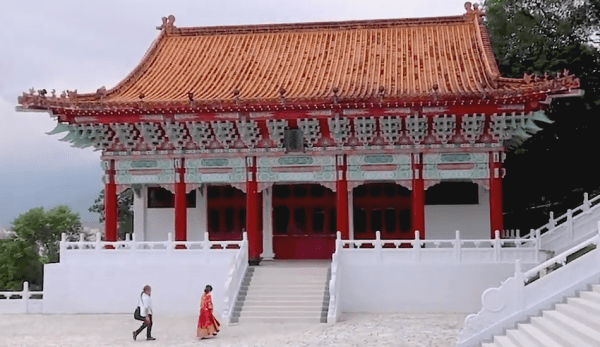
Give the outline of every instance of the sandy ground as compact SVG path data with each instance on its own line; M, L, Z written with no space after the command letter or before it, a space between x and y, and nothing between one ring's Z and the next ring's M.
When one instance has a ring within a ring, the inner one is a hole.
M140 325L129 315L0 315L0 346L78 346L85 347L108 346L237 346L241 347L294 346L334 346L338 347L355 346L425 346L446 347L455 346L457 334L464 322L465 314L345 314L337 324L244 323L230 326L223 326L218 338L199 341L195 339L196 316L155 316L153 334L158 340L145 342L145 331L141 334L137 341L133 341L131 334Z

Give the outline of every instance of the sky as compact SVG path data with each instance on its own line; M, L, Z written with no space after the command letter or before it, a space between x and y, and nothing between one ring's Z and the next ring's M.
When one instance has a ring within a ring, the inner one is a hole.
M66 1L1 0L0 5L0 78L0 228L9 226L16 217L32 208L43 206L47 209L64 203L80 214L83 222L97 222L98 216L87 211L103 187L101 182L100 153L90 148L78 149L58 140L65 134L45 135L57 125L48 113L16 113L17 97L30 88L61 91L77 89L79 93L94 92L103 85L111 89L135 67L158 34L155 27L161 24L161 18L172 14L176 17L175 26L182 27L375 19L448 16L464 14L464 0L423 0L417 1L395 0L225 0L211 1L203 0L171 1L139 0Z

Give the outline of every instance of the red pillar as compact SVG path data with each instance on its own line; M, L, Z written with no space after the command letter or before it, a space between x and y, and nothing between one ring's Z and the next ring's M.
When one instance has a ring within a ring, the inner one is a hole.
M175 189L175 241L187 241L187 205L185 176L184 159L176 160L176 165L175 172L176 170ZM175 248L182 249L186 247L183 245L179 245Z
M340 154L337 158L337 170L336 193L336 221L337 231L341 232L342 239L347 240L349 239L348 206L348 193L347 184L345 156Z
M105 199L104 203L105 209L105 241L117 241L118 209L115 176L116 173L114 160L105 161L108 164L105 168Z
M260 233L259 229L260 215L259 195L257 191L256 170L256 157L247 157L247 173L246 196L247 214L246 223L246 227L248 242L248 250L249 264L257 266L260 261Z
M423 173L422 154L418 153L414 153L412 156L413 176L412 185L412 197L411 201L412 205L412 214L411 218L413 235L418 229L421 239L425 239L425 213L424 184Z
M503 212L502 189L502 181L503 173L502 162L503 152L492 152L490 155L490 179L489 184L490 188L489 190L490 214L491 238L495 238L495 231L498 230L502 235L503 225Z

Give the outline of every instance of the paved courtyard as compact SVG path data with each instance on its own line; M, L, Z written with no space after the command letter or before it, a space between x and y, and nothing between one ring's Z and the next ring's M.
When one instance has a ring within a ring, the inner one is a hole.
M83 347L110 346L200 346L264 347L299 346L334 346L338 347L355 346L423 346L446 347L455 346L456 337L464 321L466 314L347 314L342 316L341 322L335 325L319 324L261 323L243 324L223 327L218 337L214 339L198 341L194 338L197 316L166 316L156 315L153 334L158 340L151 342L145 340L145 331L135 343L130 334L140 325L129 315L106 314L108 315L0 315L0 346L79 346Z

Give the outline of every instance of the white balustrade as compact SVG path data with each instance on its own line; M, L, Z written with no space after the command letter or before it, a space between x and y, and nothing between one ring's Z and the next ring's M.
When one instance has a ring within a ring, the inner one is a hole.
M244 231L242 242L240 246L240 250L230 263L230 267L224 287L225 295L223 305L223 319L229 323L231 320L236 301L248 267L248 248L247 233Z
M525 238L533 238L538 232L541 236L541 241L540 246L542 250L553 252L554 254L561 253L566 250L595 235L596 231L596 222L600 217L600 194L589 200L588 193L584 193L583 204L574 209L569 209L566 213L555 218L553 212L550 212L550 217L548 223L537 229L530 232Z
M4 297L4 299L0 298L0 314L14 314L37 313L42 313L42 301L43 291L29 291L29 282L23 282L23 290L19 292L14 291L8 292L0 292L0 296ZM40 298L30 298L35 295L36 296L40 296ZM17 296L20 298L15 298Z
M338 252L352 254L352 259L357 261L386 262L411 262L444 263L448 262L467 263L513 263L517 259L527 263L539 263L540 251L540 245L539 238L525 238L501 239L499 231L496 231L495 239L460 239L460 233L457 229L455 239L439 240L421 240L419 231L415 231L415 240L382 240L377 230L375 240L339 240L342 246Z
M575 295L576 290L581 290L591 283L596 283L600 277L600 251L596 250L600 242L600 235L597 231L595 236L540 264L527 272L522 273L520 260L515 261L515 275L502 282L500 287L487 289L482 296L482 309L476 314L469 315L465 320L464 326L458 338L458 347L480 346L483 341L491 339L494 335L501 334L504 329L512 329L517 322L525 320L531 315L545 309L550 309L554 303L562 302L566 297ZM596 223L599 231L600 222ZM576 253L580 258L575 258ZM535 233L539 235L539 229Z
M337 231L335 252L332 257L331 274L329 285L330 300L328 309L327 322L329 324L335 324L339 318L341 311L340 305L341 301L340 297L341 289L341 280L342 276L341 271L341 260L340 260L342 248L345 246L341 239L341 232ZM379 232L376 233L379 239Z

